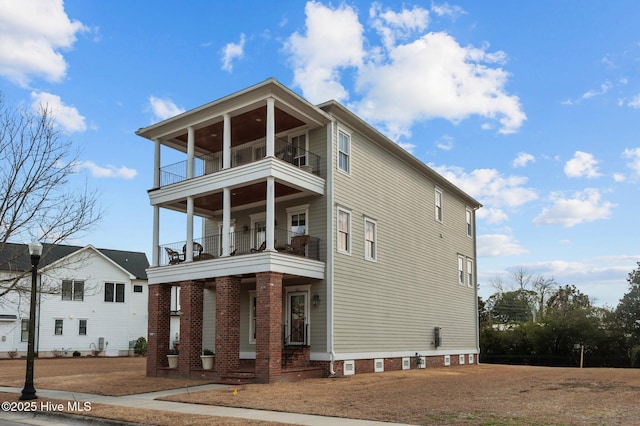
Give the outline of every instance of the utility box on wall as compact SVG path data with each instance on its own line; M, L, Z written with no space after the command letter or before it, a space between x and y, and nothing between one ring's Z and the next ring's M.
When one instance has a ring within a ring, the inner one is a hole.
M434 330L434 344L436 348L441 346L442 344L442 337L441 328L439 327L435 327Z

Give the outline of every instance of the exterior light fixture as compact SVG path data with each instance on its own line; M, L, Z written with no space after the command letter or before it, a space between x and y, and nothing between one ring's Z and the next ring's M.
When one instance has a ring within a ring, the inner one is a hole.
M320 302L320 297L318 293L315 293L313 296L312 300L313 306L318 306Z
M34 348L35 344L35 318L37 294L37 268L43 248L42 244L37 241L33 241L28 245L32 268L31 291L28 337L28 345L27 360L25 378L25 384L19 400L28 400L37 399L36 391L34 387L34 364L35 352Z

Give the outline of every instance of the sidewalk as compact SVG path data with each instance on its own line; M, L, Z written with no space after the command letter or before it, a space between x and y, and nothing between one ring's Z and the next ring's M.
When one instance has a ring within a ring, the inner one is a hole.
M127 407L169 411L182 413L237 418L314 426L342 425L347 426L372 426L376 425L401 426L401 424L364 420L351 419L302 414L228 407L193 404L156 400L156 398L172 395L226 387L227 386L213 384L200 386L116 397L63 391L37 389L37 396L63 400L96 403ZM19 419L15 413L9 413L2 410L0 414L0 419ZM22 388L0 387L0 392L21 393Z

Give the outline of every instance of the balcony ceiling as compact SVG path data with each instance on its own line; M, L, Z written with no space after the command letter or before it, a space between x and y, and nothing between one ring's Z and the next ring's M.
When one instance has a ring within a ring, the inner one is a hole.
M231 117L231 131L232 147L265 137L266 133L266 105L236 116ZM221 121L195 130L195 145L197 151L216 152L222 150L223 127L223 122ZM302 126L306 123L275 107L275 133L279 133ZM186 132L175 138L187 144L188 136Z

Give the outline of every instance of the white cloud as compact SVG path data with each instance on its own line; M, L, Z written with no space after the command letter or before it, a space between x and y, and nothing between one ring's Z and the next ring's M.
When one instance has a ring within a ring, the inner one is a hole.
M580 151L576 151L573 158L566 162L564 169L566 176L573 178L579 177L594 178L601 176L601 175L598 171L598 162L592 154Z
M179 114L183 113L185 110L176 106L174 102L168 99L157 98L154 96L149 96L149 102L150 106L153 113L158 120L164 120L170 118Z
M502 209L498 209L490 207L484 207L477 211L476 217L483 220L489 224L499 224L504 222L508 220L509 216Z
M65 11L62 0L50 0L46 1L34 0L0 0L0 74L17 84L26 87L32 77L40 77L53 82L59 82L66 74L67 64L60 50L70 49L76 40L76 35L88 29L82 23L76 20L70 20Z
M614 181L617 182L623 182L627 179L626 178L623 173L614 173L613 176Z
M452 137L447 135L443 135L437 142L436 140L436 147L442 150L446 151L450 151L453 147L453 139Z
M477 236L477 255L480 257L487 257L510 256L524 254L528 252L527 250L520 245L517 241L513 240L512 236L504 234L487 234Z
M50 112L55 124L69 133L78 132L84 132L87 128L85 121L85 117L79 114L78 110L74 107L65 105L59 96L45 92L31 92L32 105L32 109L36 111L46 110Z
M637 95L627 101L627 106L637 109L640 108L640 94Z
M640 148L636 148L632 149L625 149L622 156L628 159L627 166L635 173L637 177L640 177Z
M596 189L588 188L583 191L575 193L571 198L565 198L561 192L552 193L550 198L553 203L552 207L547 207L531 222L535 225L561 225L564 227L572 227L579 224L598 220L607 219L611 216L614 203L601 200L601 193Z
M453 19L455 19L459 16L467 13L459 6L455 5L451 6L447 2L439 4L432 3L431 7L431 11L438 16L449 16Z
M239 43L230 43L226 44L222 51L222 69L229 72L233 71L233 60L241 58L244 56L244 49L246 38L244 33L240 34L240 39Z
M531 154L523 152L520 152L511 165L515 168L524 167L530 162L535 162L535 157Z
M93 177L100 178L112 178L133 179L137 175L137 171L135 169L131 169L124 166L119 167L108 165L105 167L99 166L91 161L79 161L74 164L75 168L79 170L85 169L89 171Z
M294 84L302 89L304 96L312 102L317 103L333 99L341 101L348 99L348 93L340 82L339 69L345 67L359 67L365 55L363 47L363 28L358 19L356 11L351 7L344 4L334 9L310 0L305 7L306 18L305 22L306 34L293 33L285 44L285 50L290 54L294 69Z
M449 166L435 166L431 165L432 168L453 183L478 200L484 205L488 207L518 207L538 198L536 192L531 189L524 187L528 180L525 176L504 176L494 169L475 169L471 173L467 173L461 168Z
M419 120L442 118L458 123L472 115L478 115L500 124L499 132L505 134L516 132L526 119L517 96L509 95L505 88L509 75L501 66L507 56L502 52L487 52L487 45L480 48L471 46L463 47L451 36L445 33L425 33L428 29L428 11L418 7L394 12L376 5L371 8L371 25L381 37L380 46L372 39L364 39L364 30L354 9L343 4L335 9L310 0L306 6L306 32L292 34L285 45L294 69L294 84L301 88L305 97L315 104L332 98L341 101L349 100L350 95L341 82L344 73L354 72L356 93L360 98L351 101L349 106L365 119L381 127L390 138L396 140L410 135L412 125Z
M582 99L588 99L605 94L612 88L612 84L609 82L605 82L600 86L600 90L597 90L593 89L586 92L582 95Z

